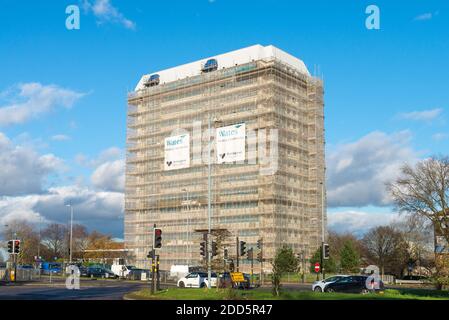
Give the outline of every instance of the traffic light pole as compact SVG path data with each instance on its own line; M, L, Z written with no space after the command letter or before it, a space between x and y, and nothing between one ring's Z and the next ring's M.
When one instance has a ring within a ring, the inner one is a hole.
M320 260L321 268L322 278L324 281L325 275L324 258L324 242L321 243L321 249Z
M17 282L17 254L14 253L13 257L14 255L14 282Z
M254 257L254 250L255 249L251 248L251 271L250 286L254 285L253 284L253 273L254 275L253 271L254 263L253 265Z
M236 271L239 272L239 257L240 253L239 252L239 237L236 237Z
M156 267L156 277L157 275L156 282L157 280L156 285L156 290L159 291L160 289L160 270L159 272L160 260L159 255L156 255L156 262L157 260Z

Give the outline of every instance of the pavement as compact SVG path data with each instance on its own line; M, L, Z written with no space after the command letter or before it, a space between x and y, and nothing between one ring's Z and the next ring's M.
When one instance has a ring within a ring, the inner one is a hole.
M149 282L110 280L81 280L79 290L70 290L66 288L65 283L61 278L51 283L47 282L36 282L9 284L0 286L0 300L122 300L125 294L149 286Z

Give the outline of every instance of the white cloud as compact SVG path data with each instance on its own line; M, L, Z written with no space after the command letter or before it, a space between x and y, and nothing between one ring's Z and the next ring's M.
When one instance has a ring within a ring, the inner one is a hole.
M39 83L24 83L8 89L4 95L2 95L2 100L8 100L7 104L0 106L0 126L12 125L13 124L23 123L42 114L47 113L58 107L70 108L75 102L86 94L62 88L55 85L43 85Z
M427 110L421 111L415 111L407 113L403 113L399 114L399 117L403 119L409 120L422 121L429 121L433 120L437 118L442 114L443 110L442 108L436 108L434 109Z
M98 24L103 24L108 22L111 23L117 23L123 26L128 29L134 30L136 27L136 23L128 19L116 8L112 5L110 0L96 0L92 1L84 0L84 6L85 10L93 13L98 20L97 21Z
M104 150L100 152L100 153L97 157L91 158L83 154L76 154L75 161L80 165L91 168L95 168L104 163L110 161L118 160L124 158L124 153L122 149L115 147L111 147Z
M46 222L68 223L69 215L68 209L65 205L72 202L74 208L74 219L76 223L82 223L92 230L95 229L104 232L109 232L117 236L122 236L122 232L123 220L119 217L123 216L124 206L124 194L119 192L99 192L83 186L64 186L60 187L50 188L45 194L35 194L13 197L0 197L0 224L2 225L16 219L26 220L32 223L38 223L42 216Z
M56 141L65 141L70 140L70 137L66 135L62 134L56 134L58 135L53 135L51 138L51 140Z
M121 160L109 161L104 163L97 167L91 176L91 180L93 185L98 188L102 190L123 192L124 188L125 180L125 162L122 158Z
M416 152L410 147L409 142L412 135L407 131L401 132L389 135L382 132L373 132L354 142L340 145L330 152L327 158L327 195L329 207L358 207L370 205L379 206L391 205L391 200L385 189L385 183L392 180L398 175L400 167L406 162L413 163L417 158Z
M425 21L430 20L439 15L439 11L435 11L434 13L430 12L424 13L419 15L414 18L414 21Z
M449 134L445 133L437 133L433 135L432 134L432 139L436 141L440 141L445 140L448 138L449 138Z
M390 225L395 222L400 220L401 218L398 214L381 212L367 212L355 210L346 210L338 212L332 212L328 213L328 229L340 233L352 233L357 236L361 236L371 228L383 225Z
M415 21L420 21L431 20L433 18L433 14L431 13L425 13L420 15L419 15L414 18Z
M16 145L0 131L0 196L9 195L20 195L30 193L39 193L43 192L46 183L49 175L56 173L64 168L63 160L52 154L39 155L32 147L24 145Z

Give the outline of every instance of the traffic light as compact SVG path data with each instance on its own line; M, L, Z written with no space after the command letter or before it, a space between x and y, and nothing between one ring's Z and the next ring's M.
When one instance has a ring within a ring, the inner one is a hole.
M226 248L224 248L223 257L224 260L228 260L228 249Z
M149 250L147 257L148 258L153 258L154 256L154 249L150 251Z
M262 248L263 244L263 240L261 239L260 238L257 242L257 247L260 251Z
M20 245L21 241L19 240L14 240L14 252L15 254L19 254L20 252Z
M212 257L216 256L217 254L218 248L217 243L213 241L212 244Z
M240 256L244 256L246 253L246 242L244 241L240 241Z
M206 257L206 253L207 251L206 246L206 242L204 241L200 243L200 252L201 256Z
M257 255L257 260L260 262L264 261L263 260L262 252L259 252Z
M12 254L14 250L14 242L15 241L12 240L8 241L8 253L11 253Z
M154 229L154 248L161 248L162 246L162 230L160 229Z
M247 256L249 260L252 260L253 258L253 248L250 248L247 253L248 254Z
M330 255L330 249L329 244L323 244L323 259L329 259Z

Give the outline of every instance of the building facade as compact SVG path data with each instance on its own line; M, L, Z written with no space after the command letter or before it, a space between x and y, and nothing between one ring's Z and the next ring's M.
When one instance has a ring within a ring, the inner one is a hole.
M162 231L163 245L159 252L162 270L169 270L172 264L201 265L200 245L202 234L208 227L208 190L211 198L211 229L224 230L229 234L220 245L218 259L222 259L223 246L228 250L228 261L236 259L236 237L246 242L247 249L254 247L254 259L258 252L256 242L262 238L264 265L253 263L269 272L271 259L279 246L288 245L307 259L317 250L326 232L325 195L324 128L323 82L311 75L302 61L272 46L257 45L143 76L134 91L128 94L128 116L125 205L125 244L137 266L148 268L150 263L147 256L152 244L152 228L155 223ZM240 270L249 271L250 263L246 257L240 257ZM210 185L209 180L209 145L210 149Z

